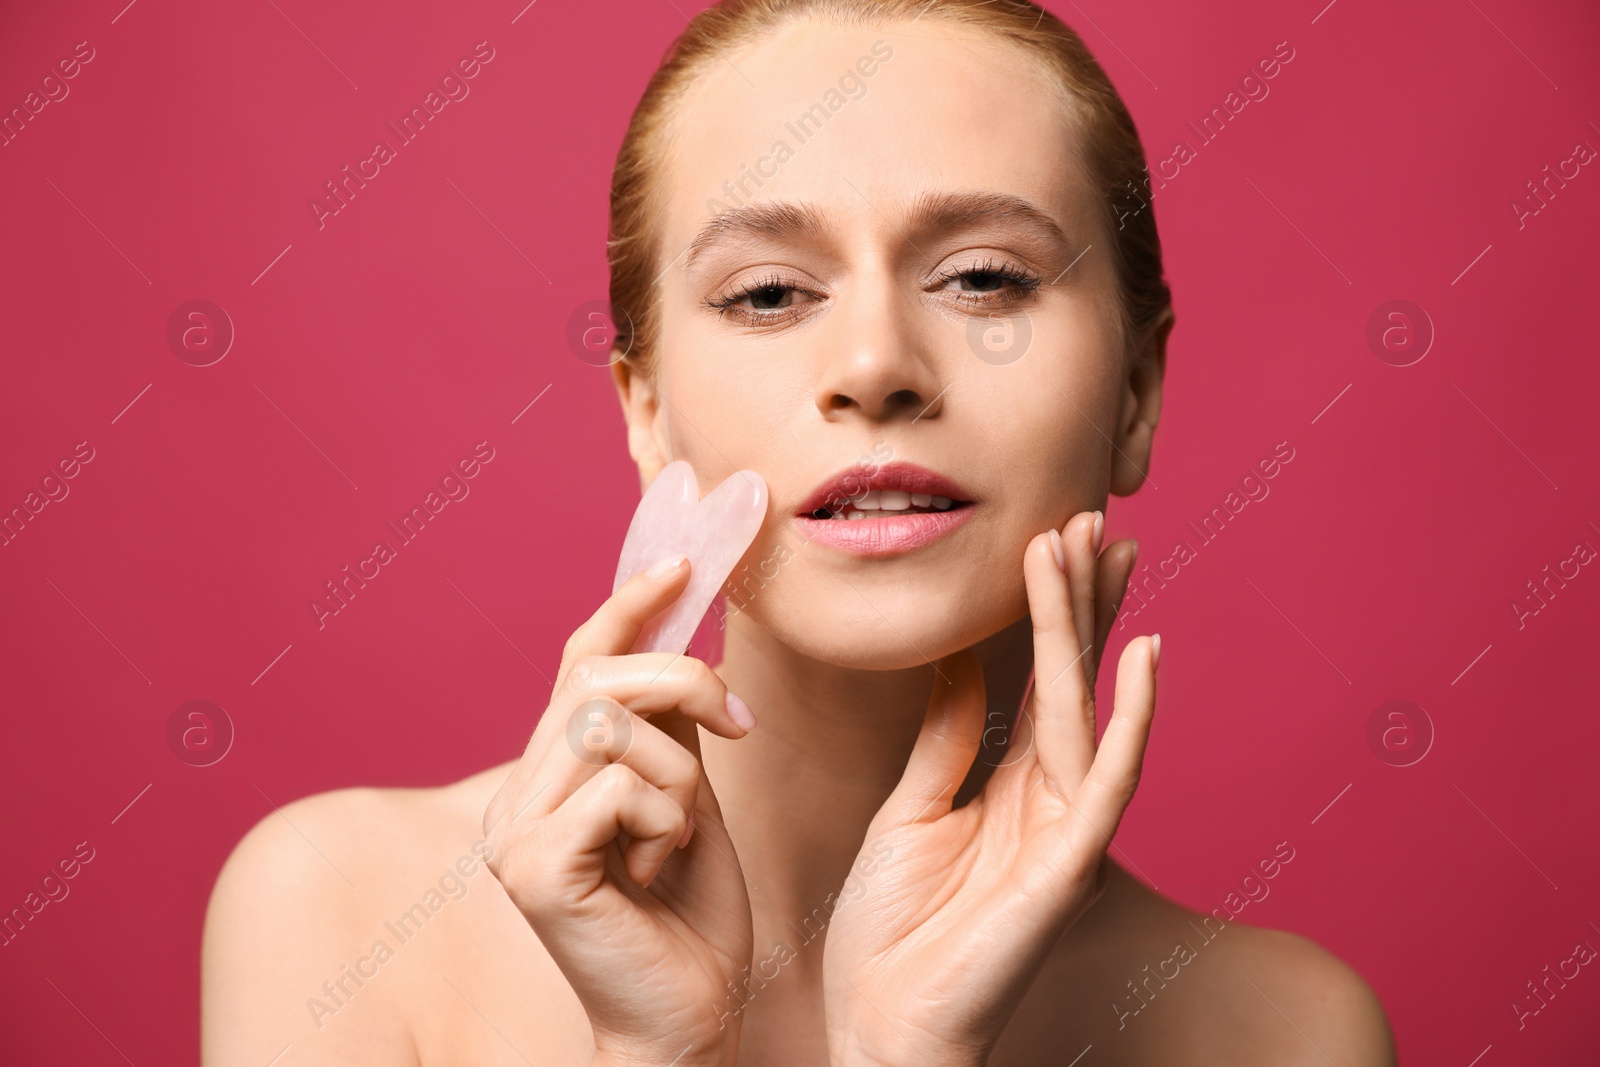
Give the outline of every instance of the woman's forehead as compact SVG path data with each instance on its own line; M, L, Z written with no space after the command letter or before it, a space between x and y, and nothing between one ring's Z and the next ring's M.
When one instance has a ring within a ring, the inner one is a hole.
M803 203L840 225L893 224L891 216L913 211L931 195L963 192L1015 197L1052 215L1065 230L1080 229L1090 220L1092 189L1083 170L1082 133L1067 96L1040 64L990 33L931 20L911 25L840 27L802 22L710 62L675 108L658 190L667 259L690 243L709 220L725 211L764 201Z

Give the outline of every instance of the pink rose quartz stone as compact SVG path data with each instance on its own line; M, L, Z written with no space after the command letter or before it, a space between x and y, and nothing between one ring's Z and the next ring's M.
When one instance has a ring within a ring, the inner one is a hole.
M728 477L702 500L692 467L680 459L662 469L645 493L633 517L619 559L613 592L639 571L670 555L683 554L690 560L691 578L680 598L645 625L632 651L636 652L668 651L680 654L686 651L691 639L729 575L750 546L762 524L767 509L768 489L761 475L743 469Z

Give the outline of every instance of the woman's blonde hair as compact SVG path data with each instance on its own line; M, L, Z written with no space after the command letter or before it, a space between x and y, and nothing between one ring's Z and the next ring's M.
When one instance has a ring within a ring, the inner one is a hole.
M745 46L802 19L846 26L937 20L986 30L1017 47L1056 77L1068 100L1074 102L1084 139L1083 159L1090 179L1099 193L1112 241L1124 338L1135 346L1154 330L1172 301L1164 273L1143 148L1128 110L1079 36L1059 19L1028 0L722 0L695 16L670 48L645 89L623 139L613 171L609 241L610 299L617 335L614 344L637 369L649 374L655 357L657 310L655 283L661 270L657 180L675 108L701 71Z

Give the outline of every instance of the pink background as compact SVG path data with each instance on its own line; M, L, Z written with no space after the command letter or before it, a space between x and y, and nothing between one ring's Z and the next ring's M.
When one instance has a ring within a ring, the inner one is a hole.
M340 786L442 784L516 755L531 730L566 635L603 598L637 490L610 387L563 339L573 309L606 293L603 251L609 170L631 106L690 3L352 4L115 1L7 7L0 19L0 107L9 112L83 39L95 56L0 154L6 388L0 396L0 508L15 507L82 440L95 456L0 554L5 722L0 910L10 912L83 840L96 856L0 955L0 1057L8 1063L145 1064L196 1058L201 914L217 870L239 837L277 804ZM1600 948L1592 670L1600 617L1600 568L1586 566L1520 629L1511 601L1582 542L1600 549L1593 317L1600 165L1587 165L1520 229L1508 202L1581 141L1600 149L1600 12L1579 0L1296 3L1053 3L1090 44L1129 103L1154 163L1282 40L1296 56L1157 196L1178 319L1152 485L1110 509L1109 536L1138 536L1150 564L1185 537L1198 552L1117 637L1163 632L1162 710L1141 791L1118 840L1122 857L1167 895L1210 911L1282 840L1297 854L1240 920L1310 935L1362 971L1386 1002L1406 1064L1572 1063L1591 1058L1600 1027L1600 972L1589 966L1519 1032L1511 1003L1583 941ZM320 231L307 203L481 40L495 50L469 88ZM308 601L483 440L496 456L419 538L319 631ZM222 306L238 334L225 359L203 368L179 361L165 339L173 309L194 298ZM1425 359L1403 368L1379 360L1365 338L1372 311L1393 298L1420 304L1438 334ZM173 709L198 698L224 707L237 738L215 766L186 766L167 745ZM1422 707L1436 736L1420 763L1392 766L1367 741L1374 710L1397 698ZM1281 441L1295 457L1210 545L1188 531Z

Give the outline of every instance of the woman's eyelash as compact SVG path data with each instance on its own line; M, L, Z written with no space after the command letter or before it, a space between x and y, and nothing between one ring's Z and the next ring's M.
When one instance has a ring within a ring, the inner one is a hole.
M1010 287L992 290L963 290L958 295L961 301L970 305L990 305L1006 303L1023 298L1037 290L1043 282L1040 276L1015 264L987 259L981 263L940 273L935 280L942 285L966 278L994 278L1010 283ZM749 283L730 293L708 298L704 303L721 317L730 312L745 320L769 324L787 319L802 311L798 305L776 308L747 308L739 306L741 302L758 294L776 294L776 300L781 300L791 292L810 293L794 281L774 274Z
M1031 293L1042 284L1042 280L1037 274L1009 263L997 263L992 260L985 260L982 264L944 271L938 277L939 281L946 283L964 278L979 276L990 276L1000 278L1010 282L1025 293ZM980 292L966 291L966 295L977 297L983 296Z
M746 285L733 293L710 298L706 301L707 305L721 314L735 307L740 301L765 291L776 290L784 292L801 288L785 279L772 275ZM738 309L769 316L786 309Z

